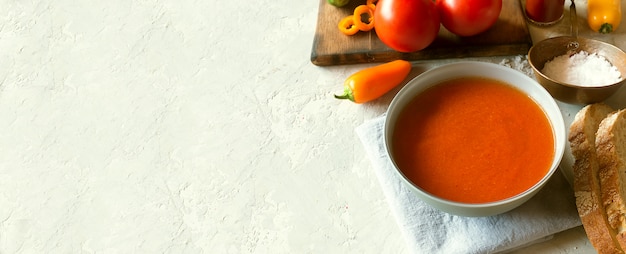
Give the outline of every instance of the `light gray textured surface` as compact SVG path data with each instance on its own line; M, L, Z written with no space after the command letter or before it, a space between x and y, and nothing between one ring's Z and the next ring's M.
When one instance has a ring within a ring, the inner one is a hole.
M332 99L332 94L342 90L343 79L365 65L320 68L311 64L309 59L317 14L318 1L295 2L282 0L234 1L143 0L139 1L18 1L0 0L0 253L404 253L408 250L354 130L360 124L383 113L394 93L365 106ZM560 234L550 241L528 247L534 253L578 253L592 251L581 227ZM418 65L425 69L435 63Z

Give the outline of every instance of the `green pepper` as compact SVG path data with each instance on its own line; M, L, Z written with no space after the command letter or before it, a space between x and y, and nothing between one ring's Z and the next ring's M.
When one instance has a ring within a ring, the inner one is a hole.
M332 5L337 7L341 7L346 5L351 1L349 0L327 0L328 3Z

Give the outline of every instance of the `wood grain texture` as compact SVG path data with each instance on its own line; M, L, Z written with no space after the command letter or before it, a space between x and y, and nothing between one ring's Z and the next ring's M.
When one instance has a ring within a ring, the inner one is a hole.
M454 58L492 56L501 56L527 53L532 43L520 0L504 0L502 10L498 20L495 25L485 32L475 36L467 37L459 37L448 31L442 26L436 40L428 47L420 51L409 53L403 53L395 51L387 46L379 40L374 30L367 32L360 32L352 36L343 35L337 28L338 22L344 17L350 15L356 6L365 2L364 0L354 0L347 6L338 8L326 3L326 0L320 0L316 32L314 38L311 56L311 62L316 65L323 66L378 62L385 62L398 59L413 60L420 60Z

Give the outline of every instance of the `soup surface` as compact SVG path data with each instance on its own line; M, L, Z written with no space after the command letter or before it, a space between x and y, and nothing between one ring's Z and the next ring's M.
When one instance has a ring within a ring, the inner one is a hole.
M392 145L395 161L405 176L422 189L441 198L453 201L469 203L483 203L501 200L520 194L534 185L550 168L554 153L554 139L550 123L546 115L536 102L516 88L498 81L484 78L462 78L444 82L428 89L413 100L400 115L394 131Z

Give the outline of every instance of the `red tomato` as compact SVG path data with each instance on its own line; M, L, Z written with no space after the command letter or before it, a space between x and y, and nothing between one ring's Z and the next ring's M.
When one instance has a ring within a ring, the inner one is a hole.
M461 36L470 36L479 34L487 30L496 23L502 8L502 0L437 0L437 7L439 11L441 22L446 29L455 34Z
M400 52L411 52L423 49L430 45L438 35L440 25L439 16L434 2L430 0L379 0L376 6L374 17L375 23L375 31L381 41L388 46L393 49Z

